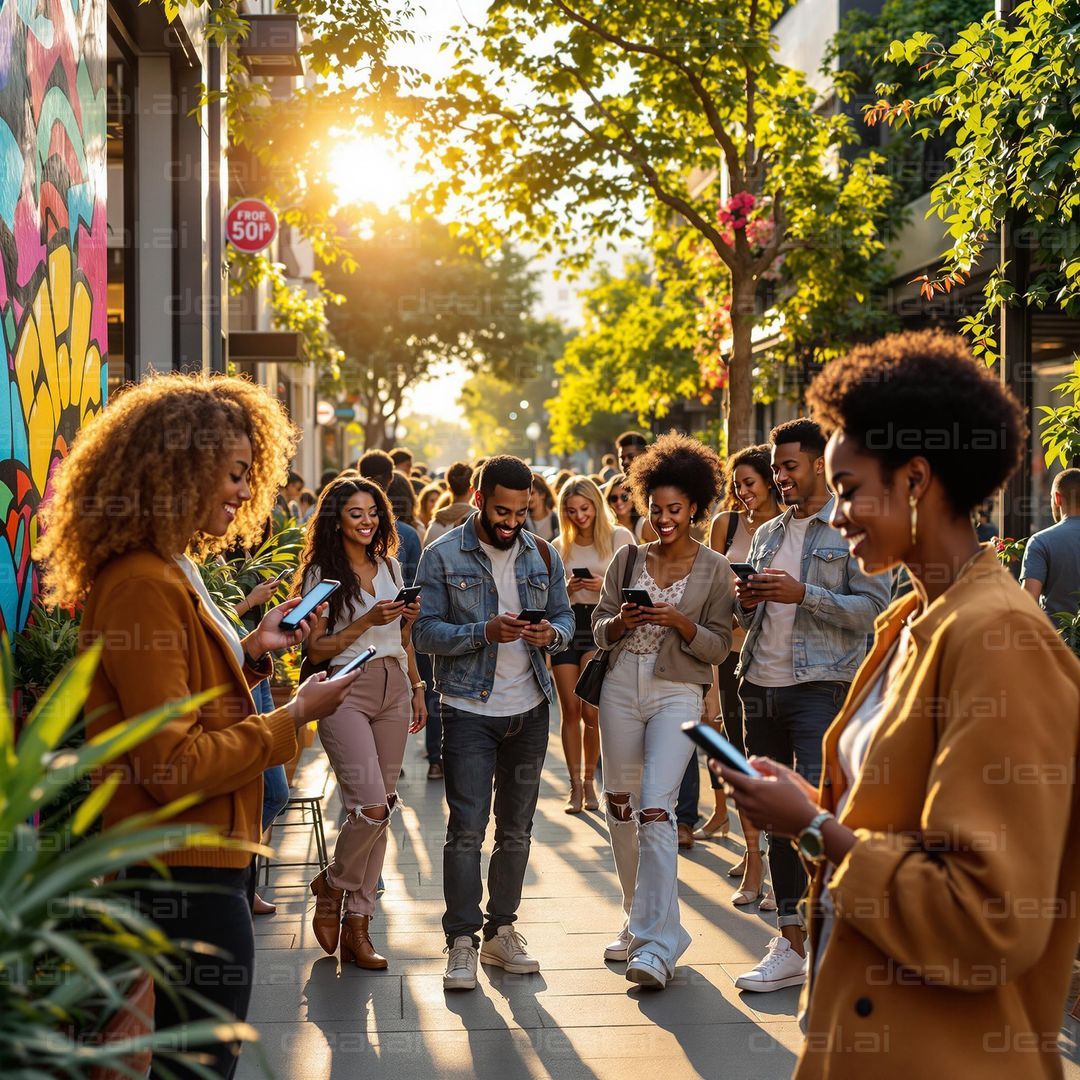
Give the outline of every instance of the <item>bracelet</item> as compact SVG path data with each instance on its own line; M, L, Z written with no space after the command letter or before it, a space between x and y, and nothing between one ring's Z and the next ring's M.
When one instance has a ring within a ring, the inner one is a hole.
M423 680L419 680L411 684L411 687L414 692L418 690L427 690L427 682Z
M258 658L254 658L244 649L244 656L248 664L254 669L258 669L262 667L267 658L270 654L270 650L266 650Z

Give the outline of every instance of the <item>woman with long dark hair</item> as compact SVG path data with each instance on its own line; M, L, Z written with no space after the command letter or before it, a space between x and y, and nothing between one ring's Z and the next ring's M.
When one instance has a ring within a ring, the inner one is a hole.
M390 503L380 485L362 478L340 477L324 489L305 543L298 579L305 593L324 578L342 582L329 601L329 612L317 622L308 644L308 658L315 664L329 661L330 673L371 647L376 649L339 709L319 722L320 739L332 765L349 815L339 831L331 864L310 883L317 902L312 925L320 945L331 955L340 947L342 960L370 970L387 968L387 960L375 951L369 935L391 814L400 805L396 789L409 733L421 730L426 720L423 682L419 679L410 638L412 625L420 611L419 601L407 606L396 599L402 586L402 570L394 556L399 542Z
M778 494L772 478L770 448L764 444L737 451L726 463L724 488L725 508L714 517L710 532L710 547L727 557L730 563L746 562L752 537L759 526L780 513ZM748 818L739 814L746 848L743 859L729 872L730 876L741 876L740 887L732 895L732 904L745 907L760 899L761 910L775 910L775 902L765 884L764 862L760 848L760 833ZM717 685L721 715L717 718L726 736L740 752L744 752L743 712L738 693L738 680L735 673L746 632L736 624L730 655L717 670ZM717 834L727 835L729 818L723 785L715 774L710 773L715 801L712 817L694 833L696 838L705 839Z

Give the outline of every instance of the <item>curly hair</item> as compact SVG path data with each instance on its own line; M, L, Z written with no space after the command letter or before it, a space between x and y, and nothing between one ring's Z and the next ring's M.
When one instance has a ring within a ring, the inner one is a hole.
M341 586L330 596L328 625L335 626L345 612L365 606L365 594L349 561L339 530L340 516L349 500L358 493L367 493L374 500L379 516L379 523L368 546L368 555L376 563L398 552L399 539L389 498L380 485L371 479L355 477L339 477L323 490L316 509L309 522L299 566L290 595L294 597L311 588L311 571L317 571L321 579L340 580Z
M874 343L857 346L846 355L827 364L807 389L807 403L827 434L839 430L859 440L868 453L878 458L883 471L892 472L916 456L924 457L943 486L948 502L958 515L966 514L1001 487L1019 466L1028 432L1022 407L1010 390L1003 388L994 374L984 365L976 361L960 337L939 331L917 331L890 335Z
M627 481L640 514L648 514L648 496L659 487L671 486L683 492L696 508L691 522L697 523L707 518L711 507L722 491L723 481L722 462L714 451L690 436L672 430L661 436L630 464Z
M735 473L738 466L748 466L758 473L775 503L778 499L771 468L771 457L769 443L746 447L729 457L725 465L724 482L724 509L739 512L746 509L736 493Z
M300 435L281 404L258 385L242 378L171 373L152 376L121 391L99 415L81 428L68 455L54 471L50 496L39 512L44 531L33 555L43 568L43 599L50 604L73 604L84 600L104 563L129 551L149 548L167 559L187 551L201 555L217 554L237 544L248 548L258 543L279 491L286 481ZM223 469L223 452L242 434L252 442L252 465L247 478L253 498L241 504L226 535L214 538L198 530L217 496Z

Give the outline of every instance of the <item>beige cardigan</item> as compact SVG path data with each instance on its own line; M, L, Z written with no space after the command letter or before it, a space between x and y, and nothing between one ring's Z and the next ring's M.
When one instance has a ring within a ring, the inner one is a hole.
M690 571L685 591L677 609L697 625L697 633L689 644L675 631L664 636L653 672L659 678L676 682L706 685L712 684L712 666L721 664L730 653L733 631L734 579L728 559L704 545L698 545L698 550ZM622 603L621 593L627 558L634 557L636 561L630 580L635 581L641 570L646 553L654 546L650 545L621 549L608 565L600 600L592 613L592 627L595 641L600 649L610 649L609 664L614 663L630 637L629 633L613 644L609 641L608 630Z

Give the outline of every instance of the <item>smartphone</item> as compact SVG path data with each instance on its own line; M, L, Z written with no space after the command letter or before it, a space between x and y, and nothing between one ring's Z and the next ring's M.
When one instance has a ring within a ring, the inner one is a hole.
M421 592L421 588L417 586L411 587L402 587L396 597L393 603L402 603L408 606L412 605L419 597Z
M325 579L320 582L310 591L302 597L300 603L281 620L280 629L287 631L297 630L303 620L340 587L340 581L329 579Z
M525 608L518 614L517 619L528 622L533 625L538 624L546 618L546 611L542 609L531 609Z
M757 569L751 564L746 562L737 562L731 564L731 569L743 584L748 584L749 576L758 573Z
M366 649L343 665L332 675L328 681L337 680L347 675L370 660L376 654L376 648L372 646Z
M623 602L649 608L653 607L653 601L646 589L626 588L622 590Z
M589 569L584 567L574 567L571 572L573 577L583 579L591 579L593 575Z
M725 738L709 725L695 721L689 721L681 725L681 729L691 740L704 749L709 757L716 758L723 764L753 778L759 778L763 775L750 764L748 760Z

